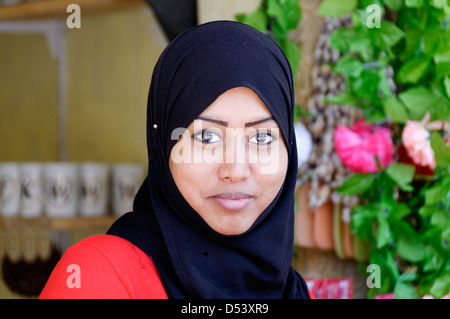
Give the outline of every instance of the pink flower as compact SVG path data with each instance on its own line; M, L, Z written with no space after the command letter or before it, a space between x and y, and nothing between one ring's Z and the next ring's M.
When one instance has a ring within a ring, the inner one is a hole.
M431 134L424 126L421 122L412 121L408 120L403 130L402 135L402 141L408 155L410 157L414 164L428 167L433 170L434 170L436 166L436 162L434 157L434 153L431 147L430 142L430 138Z
M402 141L407 154L415 165L429 168L433 171L436 167L436 162L433 150L430 143L430 136L431 138L430 130L443 130L446 134L444 140L450 147L450 138L447 142L447 135L450 131L450 123L440 120L432 122L429 122L431 113L427 112L423 119L420 121L407 120L407 121L402 133Z
M346 126L340 125L336 128L334 136L335 148L337 153L343 164L354 172L362 173L377 172L378 168L375 157L377 155L382 167L386 167L393 161L394 147L390 135L390 130L386 128L364 123L364 118L356 122L352 127L348 128Z
M394 294L393 293L389 293L387 294L382 295L378 295L374 298L377 299L392 299L394 298Z

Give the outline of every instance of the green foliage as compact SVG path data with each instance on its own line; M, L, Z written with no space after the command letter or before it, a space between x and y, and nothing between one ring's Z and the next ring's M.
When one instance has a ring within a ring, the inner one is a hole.
M448 25L450 21L450 8L446 1L418 1L390 0L364 1L350 0L344 1L324 0L319 9L319 14L331 16L339 16L350 13L354 27L337 29L331 35L330 44L344 55L334 67L334 72L345 76L347 91L327 100L331 103L339 103L357 106L363 109L368 120L375 121L387 118L394 122L404 123L405 119L420 120L427 111L431 111L432 119L450 120L450 77L450 31ZM378 5L381 13L396 10L398 18L395 23L382 18L379 27L369 27L369 22L374 19L373 14L367 7L373 4ZM389 88L386 72L386 66L391 66L394 72L397 89L403 92L398 95ZM416 98L420 96L420 101Z
M285 54L291 66L292 71L295 76L298 69L300 61L300 49L296 44L288 39L288 35L289 31L296 28L301 18L301 11L298 0L262 0L261 4L258 9L251 13L247 14L240 14L236 15L237 21L247 24L266 34L274 40L278 44Z
M327 16L338 17L352 12L357 6L357 0L342 0L338 1L332 0L323 0L318 10L318 14L323 16Z
M324 0L319 9L319 14L333 16L351 15L353 27L336 29L330 36L331 46L340 51L343 57L333 66L333 72L344 75L347 90L325 100L329 103L351 105L361 108L369 122L388 121L401 129L407 120L422 120L428 111L432 120L450 120L450 3L446 0L348 0L344 1ZM344 195L360 194L362 204L353 208L351 223L351 228L358 238L371 244L370 263L379 264L381 271L381 288L368 289L368 298L393 291L396 298L418 298L426 293L438 298L450 293L450 151L439 132L433 132L430 141L436 159L437 167L433 175L424 180L417 175L414 166L400 163L394 163L374 174L354 174L336 190ZM378 27L370 27L368 22L374 20L373 11L367 10L368 5L378 5L382 17ZM393 71L396 90L392 90L387 73L389 67Z
M449 292L450 279L447 274L450 268L450 174L448 170L437 176L437 182L424 186L413 179L415 170L414 166L398 163L394 163L375 174L355 174L347 180L336 190L345 195L359 194L365 199L365 203L354 207L351 222L351 229L360 239L371 243L370 263L379 264L383 278L381 288L369 291L369 295L374 296L381 293L394 292L396 298L418 298L419 294L413 287L418 286L421 294L431 294L438 299ZM398 199L397 189L400 189L402 199Z
M431 135L430 143L435 152L435 155L437 166L444 170L449 168L450 166L450 150L446 145L440 136L437 132L433 132L432 137Z

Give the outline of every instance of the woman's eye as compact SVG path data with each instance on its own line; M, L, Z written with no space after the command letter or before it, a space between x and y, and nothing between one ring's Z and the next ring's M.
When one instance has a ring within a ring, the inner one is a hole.
M213 143L221 141L221 135L218 133L212 130L208 129L205 129L194 134L193 137L203 143Z
M259 131L249 139L249 142L259 145L267 145L271 143L274 139L274 137L271 132L265 131Z

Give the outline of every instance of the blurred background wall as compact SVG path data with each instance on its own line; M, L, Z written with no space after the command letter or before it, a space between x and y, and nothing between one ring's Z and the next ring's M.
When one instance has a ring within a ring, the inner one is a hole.
M65 29L66 53L66 72L64 80L59 77L57 58L52 56L45 35L36 33L0 33L0 161L58 161L61 153L58 134L65 134L65 159L69 161L136 162L146 162L145 122L147 93L153 66L167 41L150 8L143 8L118 12L82 16L82 29ZM66 121L60 124L58 96L61 85L65 85Z

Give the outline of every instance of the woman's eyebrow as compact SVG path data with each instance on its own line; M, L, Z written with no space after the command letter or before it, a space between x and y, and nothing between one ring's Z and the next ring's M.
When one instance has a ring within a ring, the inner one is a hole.
M211 122L227 127L228 126L228 122L218 120L202 117L201 118L200 116L196 118L198 119Z
M266 117L268 118L263 118L263 119L251 122L245 123L245 127L249 127L254 126L258 124L273 120L274 122L274 118L272 117Z
M202 117L200 116L196 119L212 122L226 127L228 126L228 122L223 121L214 119L206 118L208 117ZM269 121L274 120L273 117L268 117L260 120L245 123L245 127L249 127L254 126L261 123Z

